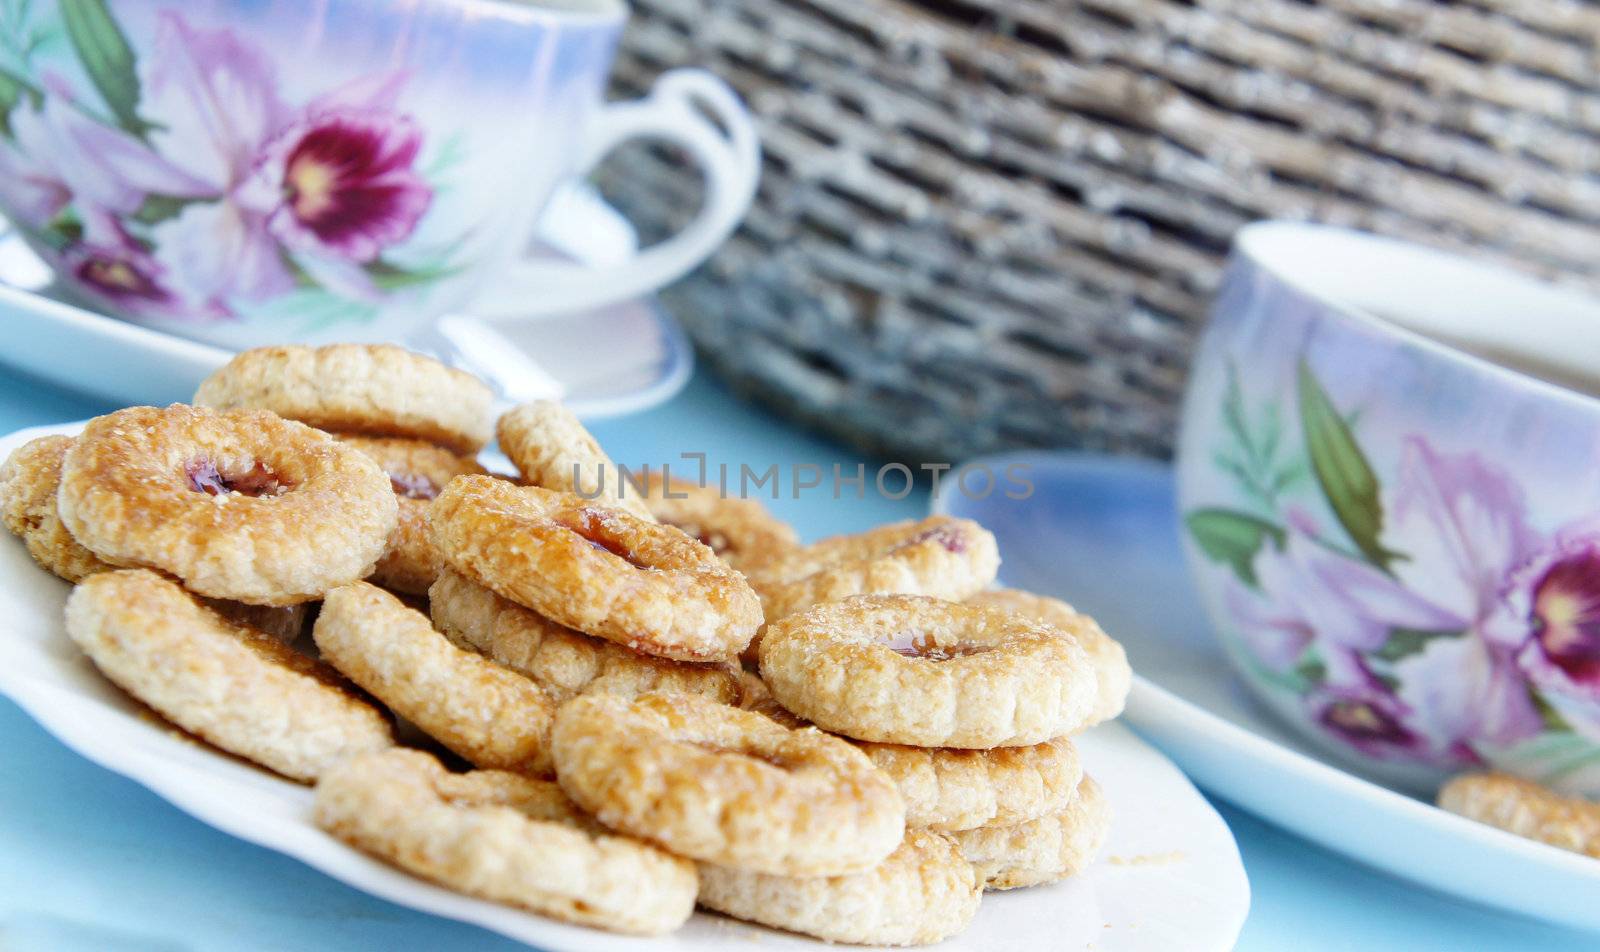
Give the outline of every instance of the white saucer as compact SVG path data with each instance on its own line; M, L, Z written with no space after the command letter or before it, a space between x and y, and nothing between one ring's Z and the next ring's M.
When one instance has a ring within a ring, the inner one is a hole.
M62 632L62 606L70 587L33 564L19 541L0 532L0 616L8 620L0 645L0 690L58 739L87 758L136 781L203 822L245 840L287 854L368 894L411 908L482 926L550 952L677 952L736 949L823 949L823 944L701 913L674 935L656 939L628 938L571 926L436 887L369 858L324 834L310 822L311 791L181 736L147 714L99 675ZM940 947L952 950L1096 949L1100 952L1222 952L1232 947L1249 909L1249 887L1232 835L1218 814L1173 764L1122 725L1111 722L1077 738L1086 766L1106 792L1115 812L1111 835L1098 863L1069 881L1054 886L989 894L970 930ZM0 460L25 441L49 433L76 433L82 424L26 429L0 439ZM227 871L197 869L195 875L226 876ZM358 920L363 910L350 909L341 914Z
M1003 583L1066 599L1096 618L1125 645L1137 675L1124 720L1170 755L1202 787L1294 832L1383 869L1449 893L1562 924L1600 931L1600 862L1465 820L1342 769L1252 701L1218 647L1187 574L1181 550L1170 469L1157 464L1087 455L1038 452L986 457L967 464L1005 473L1008 466L1023 466L1035 488L1031 498L1011 501L998 492L985 499L964 498L946 478L934 510L978 520L999 539Z
M678 322L651 297L591 311L522 322L482 322L463 316L444 319L422 345L492 380L499 380L507 404L541 397L561 399L580 416L592 419L641 411L671 398L688 380L693 368L693 351ZM188 401L201 380L233 355L226 350L118 320L80 305L55 288L49 270L16 234L0 225L0 324L7 330L0 363L52 383L124 405ZM586 188L570 188L559 195L542 227L546 252L582 261L600 261L635 251L632 227Z

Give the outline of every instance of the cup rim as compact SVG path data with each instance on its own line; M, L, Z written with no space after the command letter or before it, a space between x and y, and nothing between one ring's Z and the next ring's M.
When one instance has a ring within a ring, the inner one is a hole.
M1234 233L1232 252L1322 308L1377 333L1395 336L1438 358L1464 365L1591 410L1600 410L1600 394L1587 393L1491 359L1385 317L1362 304L1340 298L1277 260L1262 246L1272 239L1287 236L1370 250L1380 248L1382 260L1398 268L1402 262L1421 263L1430 268L1459 274L1465 280L1502 286L1570 308L1593 311L1596 325L1600 327L1600 297L1527 275L1498 264L1477 260L1425 245L1339 226L1288 220L1270 220L1251 223Z
M630 12L625 0L439 0L442 4L463 7L467 13L523 22L555 22L589 25L614 25L624 23Z

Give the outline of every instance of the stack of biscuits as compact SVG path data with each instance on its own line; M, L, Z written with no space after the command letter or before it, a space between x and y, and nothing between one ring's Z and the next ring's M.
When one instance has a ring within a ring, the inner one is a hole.
M396 347L335 345L318 348L284 347L246 351L201 383L194 397L194 405L222 410L248 409L265 411L326 431L372 458L387 475L398 503L398 521L384 553L369 577L372 582L408 595L425 595L438 571L438 556L428 539L424 517L428 503L456 475L485 473L475 458L488 441L492 391L476 377Z
M936 518L904 527L887 527L854 539L897 533L914 553L930 535L942 550L921 555L947 561L945 574L919 574L961 601L906 594L854 594L801 607L792 603L798 581L780 565L754 579L769 605L786 598L785 613L770 613L758 647L758 670L768 696L756 706L794 728L809 723L852 740L895 782L907 805L907 826L950 835L987 889L1008 889L1057 881L1077 873L1097 854L1109 827L1110 808L1098 785L1084 772L1071 735L1120 714L1131 676L1122 649L1089 618L1060 601L1014 590L986 588L997 565L991 536L979 528ZM844 540L830 540L817 546L840 547ZM821 571L837 573L837 560ZM809 561L790 556L788 566Z
M193 406L135 407L92 420L78 436L46 437L19 448L0 470L0 517L41 565L77 586L67 603L66 633L109 679L192 736L316 788L314 821L333 836L417 875L471 895L584 925L643 935L675 930L698 905L737 918L839 942L922 945L960 932L977 913L983 891L1049 883L1081 872L1101 846L1111 817L1104 793L1085 773L1071 735L1119 714L1131 678L1121 648L1087 617L1052 599L992 587L1000 562L993 537L973 522L939 516L807 544L758 504L680 481L629 481L577 419L556 402L525 404L492 421L490 390L471 376L397 347L341 345L245 351L201 385ZM492 474L475 459L492 434L518 474Z

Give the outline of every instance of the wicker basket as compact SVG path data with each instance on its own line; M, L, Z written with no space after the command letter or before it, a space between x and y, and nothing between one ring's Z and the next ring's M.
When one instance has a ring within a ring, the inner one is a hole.
M739 87L762 122L767 164L757 206L732 243L667 296L707 359L738 387L867 450L915 460L948 460L1013 446L1075 446L1151 455L1167 454L1188 356L1233 231L1264 217L1318 219L1427 242L1579 283L1600 284L1600 7L1576 0L1197 0L942 0L638 0L618 70L618 94L637 95L664 67L705 64ZM695 206L675 155L640 148L607 163L601 187L637 218L664 229Z

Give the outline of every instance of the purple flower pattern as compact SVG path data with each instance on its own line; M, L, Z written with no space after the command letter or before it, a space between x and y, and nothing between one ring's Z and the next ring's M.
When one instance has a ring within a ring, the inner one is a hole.
M1346 491L1339 472L1317 472L1319 488L1336 520L1325 525L1299 506L1283 503L1270 512L1211 509L1189 514L1189 529L1199 548L1224 572L1223 604L1240 645L1275 682L1296 692L1310 719L1332 738L1371 757L1457 768L1484 764L1486 753L1502 751L1551 731L1570 731L1600 741L1600 518L1541 534L1531 523L1522 493L1509 472L1472 452L1442 452L1420 434L1403 439L1393 484L1365 496ZM1339 451L1338 467L1358 485L1370 468L1347 422L1329 423L1313 414L1305 417L1307 455L1314 464ZM1231 514L1234 529L1263 525L1247 536L1253 549L1241 560L1217 526ZM1317 399L1327 399L1312 377ZM1381 524L1381 534L1359 534Z
M382 296L371 276L373 267L394 274L383 253L409 239L429 207L434 193L417 168L423 133L397 104L405 80L401 73L364 78L297 107L282 99L274 65L264 52L230 30L196 28L177 11L159 15L150 55L137 64L143 130L131 130L85 107L60 77L44 77L34 98L11 111L8 134L0 138L0 172L13 182L6 212L90 295L123 312L172 318L215 319L308 285L360 301Z

